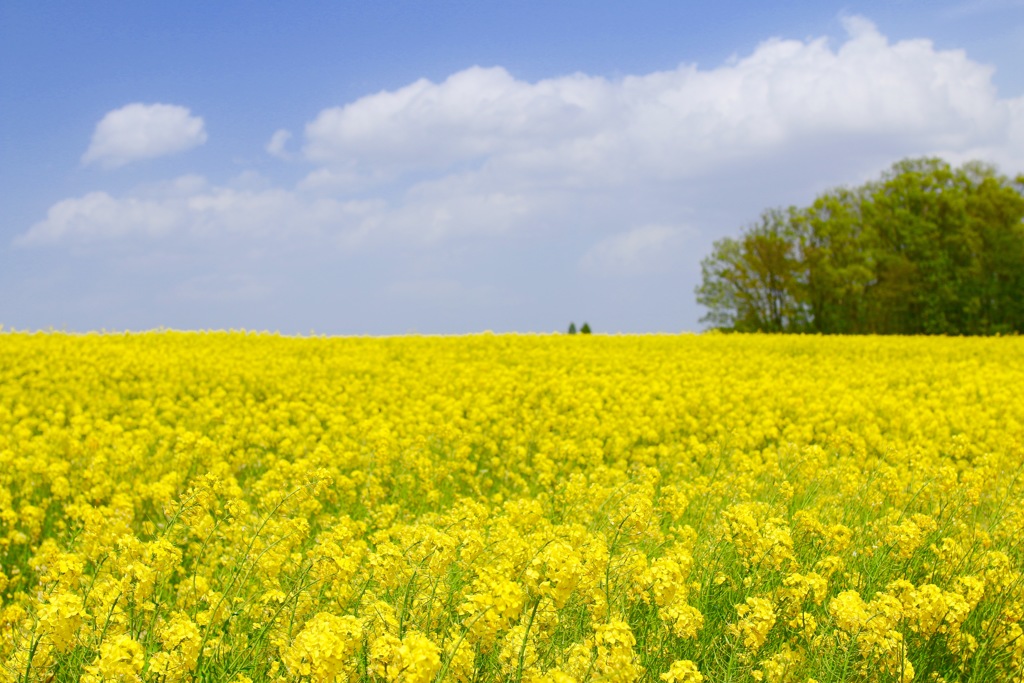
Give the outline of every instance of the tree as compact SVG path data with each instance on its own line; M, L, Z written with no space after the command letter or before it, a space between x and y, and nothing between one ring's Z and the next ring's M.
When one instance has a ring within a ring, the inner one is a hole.
M591 334L591 329L588 323L584 322L581 327L580 329L580 333L583 334Z
M763 213L759 222L752 226L739 240L728 238L715 242L712 254L702 261L702 283L697 289L697 301L710 310L703 320L715 326L740 331L791 331L804 328L806 318L804 268L797 256L794 212L775 209Z
M872 291L874 322L879 329L901 334L954 333L963 328L961 318L960 285L970 267L970 237L963 209L963 189L950 166L938 158L899 161L883 177L882 181L871 186L862 205L863 219L869 230L865 235L867 248L876 254L875 272L877 280Z
M806 271L806 301L809 326L813 331L833 333L847 333L864 328L867 314L864 297L874 278L874 253L864 249L863 228L860 212L860 197L858 192L845 189L836 189L821 195L810 207L798 212L794 218L800 256Z
M573 335L577 334L577 330L574 322L570 322L570 324L568 330L568 334Z
M978 250L975 275L966 288L967 310L980 333L991 334L1023 331L1021 323L1024 318L1024 242L1024 175L1018 176L1012 183L999 177L992 167L979 164L968 164L963 169L971 180L973 190L966 199L966 213L972 233L977 236L972 245Z
M702 283L696 288L697 300L709 310L703 320L718 328L740 331L808 331L831 333L938 334L986 334L1024 331L1024 204L1024 175L1012 180L999 175L993 167L973 161L955 169L941 159L927 158L898 161L878 180L853 189L839 188L820 195L808 208L767 211L738 238L720 239L702 263Z

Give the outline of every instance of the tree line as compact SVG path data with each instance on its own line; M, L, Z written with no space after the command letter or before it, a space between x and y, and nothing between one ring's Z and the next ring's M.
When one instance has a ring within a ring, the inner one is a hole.
M1000 334L1024 332L1024 174L1011 179L982 162L968 162L957 168L938 158L921 158L898 161L877 180L855 188L838 188L823 193L809 207L767 210L738 237L715 241L712 253L702 261L702 282L696 289L697 301L709 311L702 321L722 330L846 334Z

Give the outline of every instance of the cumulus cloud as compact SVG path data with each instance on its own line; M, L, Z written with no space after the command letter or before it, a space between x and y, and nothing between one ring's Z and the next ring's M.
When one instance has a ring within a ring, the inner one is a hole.
M309 161L331 168L399 174L485 164L502 165L524 174L559 173L566 181L620 182L627 177L685 177L760 154L779 151L802 140L832 136L901 136L921 147L962 148L1004 138L1018 115L1010 101L998 99L990 67L971 61L962 50L937 50L929 40L888 41L869 20L859 17L844 18L847 40L835 50L825 38L807 41L770 39L751 54L708 71L686 63L674 70L614 79L577 74L530 83L516 79L501 67L466 69L437 84L423 79L400 89L367 96L347 105L324 110L306 127L304 152Z
M439 85L423 79L398 90L365 97L347 106L324 110L306 128L305 156L312 161L332 165L371 164L400 170L437 167L541 143L553 137L560 138L570 131L577 135L587 132L586 119L592 119L595 132L601 126L601 116L593 109L595 80L582 76L558 79L531 84L518 81L503 69L474 67L454 74Z
M205 143L207 139L203 118L192 115L189 109L177 105L133 103L107 113L96 126L89 146L82 158L83 164L97 164L106 168L116 168L135 161L173 154L187 150Z
M75 243L134 237L241 235L285 236L326 235L340 245L433 243L465 235L489 236L534 230L541 235L573 235L584 271L627 272L679 237L664 226L700 225L702 234L734 228L768 205L790 201L794 192L821 191L820 183L857 182L905 155L941 154L954 161L976 158L998 163L1008 172L1024 171L1024 98L1000 98L992 82L993 68L971 60L962 50L940 50L925 39L890 42L869 20L848 16L844 41L771 39L711 70L686 63L670 70L611 79L578 73L529 83L500 68L470 67L436 83L425 79L321 111L305 126L301 154L310 165L307 176L292 188L249 182L216 186L189 176L159 191L140 190L118 197L101 191L59 202L18 240L25 245ZM133 104L105 116L83 160L110 166L186 148L206 140L202 120L179 106ZM291 133L281 128L268 141L267 152L287 157ZM616 235L624 225L642 226ZM715 220L693 223L690 215Z

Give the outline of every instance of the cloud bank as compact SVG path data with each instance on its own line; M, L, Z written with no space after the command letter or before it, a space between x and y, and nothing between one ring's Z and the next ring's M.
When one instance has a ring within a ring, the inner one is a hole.
M107 113L96 126L89 146L82 158L83 165L96 164L106 168L117 168L136 161L178 153L203 144L208 140L203 119L192 115L189 109L177 105L133 103Z
M194 175L117 195L101 190L59 201L17 240L23 246L183 243L225 238L246 245L270 241L310 250L417 249L515 241L565 256L558 272L632 278L679 264L690 279L709 240L749 222L766 206L808 199L827 184L862 182L901 157L934 154L956 163L974 157L999 164L1006 173L1024 171L1024 97L1001 97L992 82L993 70L959 50L939 50L927 39L889 41L868 19L848 17L844 41L769 39L749 53L710 69L687 63L666 71L612 78L578 73L532 82L519 79L501 67L470 67L439 82L423 80L316 112L294 144L287 129L277 129L264 149L271 155L306 165L304 178L294 184L213 182ZM107 114L98 125L83 162L111 167L188 149L206 141L203 120L179 106L133 104ZM423 281L454 282L448 274L427 268L415 276ZM535 264L510 264L500 245L491 271Z
M358 224L358 218L376 207L372 201L304 197L283 188L259 188L214 186L201 176L183 176L169 183L149 188L133 196L119 198L101 191L61 201L50 208L45 218L16 240L20 246L31 246L92 243L120 239L208 240L212 238L231 237L242 239L291 239Z
M561 176L599 182L628 176L681 178L752 155L776 152L810 138L868 136L904 137L924 147L966 150L1013 137L1019 154L1020 101L1000 100L992 83L992 68L971 61L962 50L938 51L927 39L889 43L867 19L852 17L843 20L849 39L835 51L824 38L807 42L775 39L762 43L752 54L708 71L686 63L674 70L612 80L578 74L531 83L517 80L502 68L469 68L439 83L422 80L397 90L371 95L344 106L323 110L306 128L305 155L313 163L372 176L383 169L395 175L428 169L441 171L465 164L493 164L527 175L555 171Z

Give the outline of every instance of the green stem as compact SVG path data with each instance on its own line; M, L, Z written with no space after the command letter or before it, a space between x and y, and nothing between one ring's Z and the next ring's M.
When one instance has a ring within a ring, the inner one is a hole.
M519 683L522 679L522 675L524 667L526 650L528 641L528 637L538 608L541 601L539 596L535 601L523 635L523 639L518 659L517 673L515 679Z

